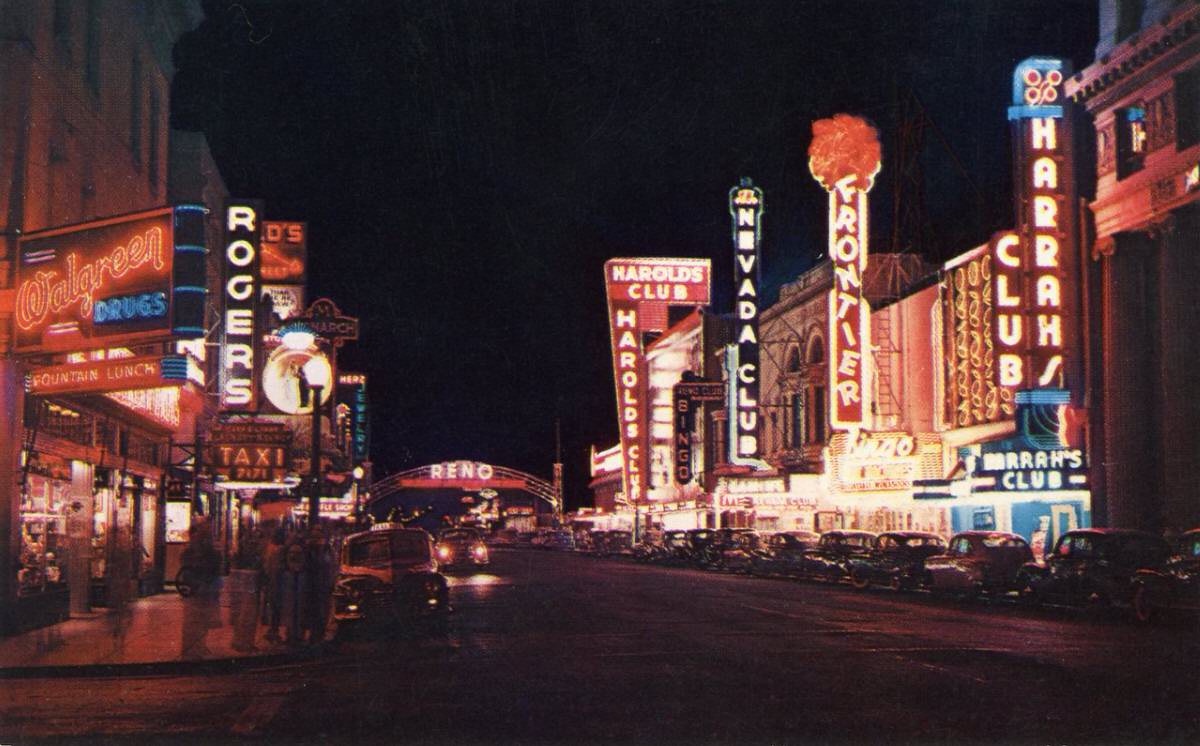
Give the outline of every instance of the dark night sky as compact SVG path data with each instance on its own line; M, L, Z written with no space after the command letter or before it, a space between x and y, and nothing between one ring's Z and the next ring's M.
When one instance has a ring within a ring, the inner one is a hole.
M172 110L174 126L205 131L232 194L267 199L268 217L309 221L310 293L333 297L345 311L362 318L363 340L342 350L342 367L370 374L375 460L384 472L452 458L470 458L550 475L556 413L561 415L570 507L584 498L588 445L617 442L601 263L612 256L696 256L713 258L719 311L727 311L732 260L726 192L742 176L751 176L765 191L763 270L769 293L808 267L824 248L826 197L806 171L811 120L842 111L868 116L882 131L885 164L872 197L872 251L888 248L900 99L915 93L927 116L921 160L926 221L916 249L935 259L971 248L1011 221L1006 106L1014 63L1034 54L1063 56L1079 69L1091 62L1097 26L1095 0L825 1L743 2L612 0L261 3L205 1L207 20L177 44Z

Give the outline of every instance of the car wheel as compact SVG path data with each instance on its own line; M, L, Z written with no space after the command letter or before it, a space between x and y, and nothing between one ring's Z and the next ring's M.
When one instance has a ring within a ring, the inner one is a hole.
M1138 584L1135 588L1132 597L1132 609L1135 620L1143 624L1153 622L1156 616L1156 610L1150 598L1149 590L1145 584Z
M859 590L866 590L870 585L870 580L868 576L865 572L858 570L852 570L849 574L850 581L853 587Z

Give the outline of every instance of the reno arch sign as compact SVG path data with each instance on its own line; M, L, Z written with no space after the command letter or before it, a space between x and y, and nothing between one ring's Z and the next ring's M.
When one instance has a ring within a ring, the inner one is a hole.
M623 491L627 500L634 502L644 499L649 485L649 451L648 390L643 338L645 332L662 332L667 326L668 308L672 305L702 306L710 303L711 285L711 262L706 259L674 258L615 258L605 262L605 275L622 464Z
M1007 112L1013 128L1017 230L996 235L991 243L994 273L993 295L995 311L994 336L997 384L1012 389L1055 387L1068 389L1077 378L1078 355L1069 355L1075 318L1073 283L1076 265L1076 216L1070 134L1063 104L1062 86L1065 76L1062 60L1050 58L1029 58L1018 65L1014 73L1013 102Z
M881 165L881 153L877 130L863 119L846 114L837 114L830 119L813 121L813 138L808 151L810 172L829 194L829 254L834 266L834 285L829 294L829 355L830 426L839 430L856 430L869 425L871 372L870 341L870 307L862 292L868 254L868 194Z

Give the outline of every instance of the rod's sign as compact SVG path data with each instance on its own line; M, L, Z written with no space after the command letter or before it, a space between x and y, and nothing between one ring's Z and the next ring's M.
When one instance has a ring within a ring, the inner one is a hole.
M622 465L624 497L632 503L643 500L649 487L649 440L647 367L645 359L643 333L662 331L666 328L669 305L707 305L711 300L711 262L706 259L671 258L613 258L604 264Z
M255 411L257 403L257 377L260 340L258 315L260 250L263 205L259 200L240 200L227 203L223 215L225 277L223 287L224 311L224 339L220 361L221 369L220 405L226 410Z
M863 119L839 113L832 118L813 122L813 139L809 149L809 165L812 175L829 194L829 238L828 253L834 265L834 286L829 293L829 399L831 428L841 430L855 430L869 425L870 405L870 308L862 290L868 255L868 193L880 168L880 147L876 130Z
M1067 354L1072 340L1071 326L1076 316L1071 279L1076 258L1076 227L1070 134L1062 107L1064 73L1062 60L1050 58L1029 58L1018 65L1014 74L1014 102L1007 113L1014 129L1015 195L1019 229L994 236L991 244L994 272L994 302L996 313L994 340L997 353L997 384L1012 389L1055 387L1069 388L1079 375L1073 369L1080 356Z
M733 424L730 452L731 463L742 463L760 456L758 407L760 367L759 348L759 309L758 302L761 219L765 206L761 189L754 187L749 179L742 179L741 184L730 191L729 207L733 222L733 238L735 254L735 341L738 351L738 364L735 377L729 385L737 387L736 409L728 414Z

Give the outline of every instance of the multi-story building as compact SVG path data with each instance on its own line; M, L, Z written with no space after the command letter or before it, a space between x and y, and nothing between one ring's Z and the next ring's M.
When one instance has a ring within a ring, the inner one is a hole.
M1200 524L1200 475L1193 464L1200 447L1200 379L1194 372L1194 341L1200 334L1200 316L1191 297L1200 283L1200 4L1190 0L1101 0L1099 39L1095 61L1067 81L1067 93L1086 113L1095 132L1095 192L1090 202L1096 229L1085 254L1090 348L1089 393L1091 433L1088 446L1099 519L1110 525L1158 530L1181 530Z
M163 477L168 441L191 425L201 401L187 353L165 340L186 337L179 326L158 337L144 332L152 322L164 328L168 294L174 308L183 308L173 289L106 297L100 286L128 284L143 264L157 268L169 247L154 242L177 214L158 210L168 205L169 103L173 41L201 20L200 3L56 1L0 5L0 87L6 100L0 118L0 209L4 238L0 275L0 604L5 632L46 623L105 599L119 582L148 592L161 582L163 562ZM67 380L82 368L143 377L128 389L80 389ZM49 317L42 286L70 274L77 293L89 271L95 288L66 302L51 293ZM166 386L146 384L165 370L139 364L170 354L181 363L181 380ZM114 225L151 225L146 239L115 235ZM63 321L76 299L84 320ZM81 328L106 327L76 344ZM135 213L150 215L143 224L119 217ZM91 265L89 250L104 256ZM185 238L176 221L174 238Z

